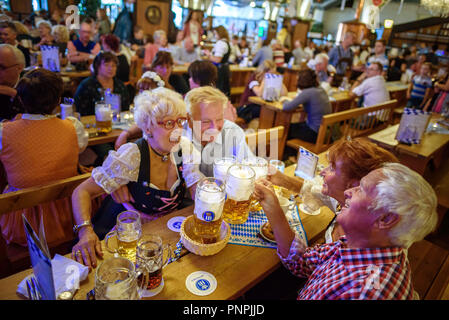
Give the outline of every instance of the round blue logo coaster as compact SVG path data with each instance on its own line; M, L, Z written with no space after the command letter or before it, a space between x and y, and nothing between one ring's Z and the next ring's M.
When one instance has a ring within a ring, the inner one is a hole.
M204 279L200 279L196 281L195 285L199 290L204 291L208 290L210 287L210 282L208 280Z

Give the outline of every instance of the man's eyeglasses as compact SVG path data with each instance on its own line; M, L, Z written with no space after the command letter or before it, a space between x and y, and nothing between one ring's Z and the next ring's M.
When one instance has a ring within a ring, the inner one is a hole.
M18 65L20 64L14 64L10 66L6 66L0 65L0 71L3 71L9 69Z
M187 118L183 117L179 118L175 119L177 120L169 120L157 122L158 125L162 126L166 129L169 130L174 128L176 124L177 124L179 128L183 128L187 121Z

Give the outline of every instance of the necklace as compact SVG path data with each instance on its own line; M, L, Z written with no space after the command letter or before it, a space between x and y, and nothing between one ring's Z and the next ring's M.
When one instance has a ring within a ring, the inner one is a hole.
M160 159L164 162L168 161L169 157L169 153L165 154L161 154L157 152L154 148L150 146L151 150L158 156L162 158Z

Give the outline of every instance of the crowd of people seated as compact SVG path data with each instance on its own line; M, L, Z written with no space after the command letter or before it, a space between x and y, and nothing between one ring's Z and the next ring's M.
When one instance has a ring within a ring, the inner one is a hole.
M407 93L407 107L442 113L449 108L449 76L447 66L439 65L435 47L428 52L419 52L415 45L407 48L388 48L383 40L370 42L366 39L355 49L356 35L348 31L337 46L331 43L319 46L311 40L303 44L298 40L292 41L290 25L284 24L274 39L260 39L253 44L245 37L230 34L224 25L213 28L211 50L202 49L202 41L212 35L202 28L202 12L192 10L172 42L163 29L147 35L141 26L129 26L125 8L112 25L105 10L99 9L96 16L83 18L79 30L67 29L63 15L35 15L20 22L3 13L0 18L0 161L6 173L7 186L2 192L7 193L77 175L80 171L80 154L94 151L96 160L88 164L92 175L77 187L72 197L25 210L28 221L36 228L42 215L49 245L71 239L73 225L79 225L71 257L94 269L103 254L100 242L114 226L118 214L130 207L141 212L143 222L153 220L190 204L195 195L196 185L202 178L213 176L213 161L226 155L240 160L255 157L246 142L244 126L260 116L260 106L250 103L249 96L263 97L268 75L282 75L288 67L297 66L298 77L296 97L286 99L289 92L283 83L278 90L283 110L290 111L302 105L306 116L303 122L291 124L288 137L315 143L323 116L332 113L330 89L338 87L359 100L359 107L367 107L391 100L386 85L387 81L401 81L409 86ZM255 195L266 213L274 232L281 261L293 274L310 279L298 295L299 299L413 299L414 293L406 254L411 244L424 238L436 226L436 196L429 184L419 175L399 163L394 155L363 139L336 142L328 151L330 166L320 173L324 181L321 191L322 200L337 214L326 233L326 245L308 248L290 229L273 190L272 184L300 192L304 181L272 169L267 179L257 181ZM56 111L65 96L73 98L74 111L81 116L95 115L95 103L104 99L106 91L119 96L121 111L128 111L133 104L135 124L122 132L114 143L88 147L88 133L76 116L61 120ZM91 73L78 82L72 92L66 90L66 83L60 73L42 69L39 54L44 46L57 46L62 68ZM2 215L0 221L2 235L6 243L27 246L20 211ZM237 105L231 103L231 64L254 68ZM379 268L382 290L378 292L360 286L360 277L371 272L362 261L370 261ZM142 62L141 76L133 84L131 71L138 61ZM92 205L92 198L100 194L106 194L98 208ZM188 66L184 75L172 72L176 66ZM344 275L345 283L337 286L332 278ZM129 140L138 133L143 137L135 141ZM122 21L127 25L122 29L117 27Z

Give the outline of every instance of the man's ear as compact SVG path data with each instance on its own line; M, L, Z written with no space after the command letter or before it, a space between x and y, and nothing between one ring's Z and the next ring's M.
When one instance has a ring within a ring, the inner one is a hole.
M383 213L379 215L378 219L376 220L376 224L379 230L380 229L390 229L394 227L400 220L400 216L399 215L395 213L387 212L388 213Z

